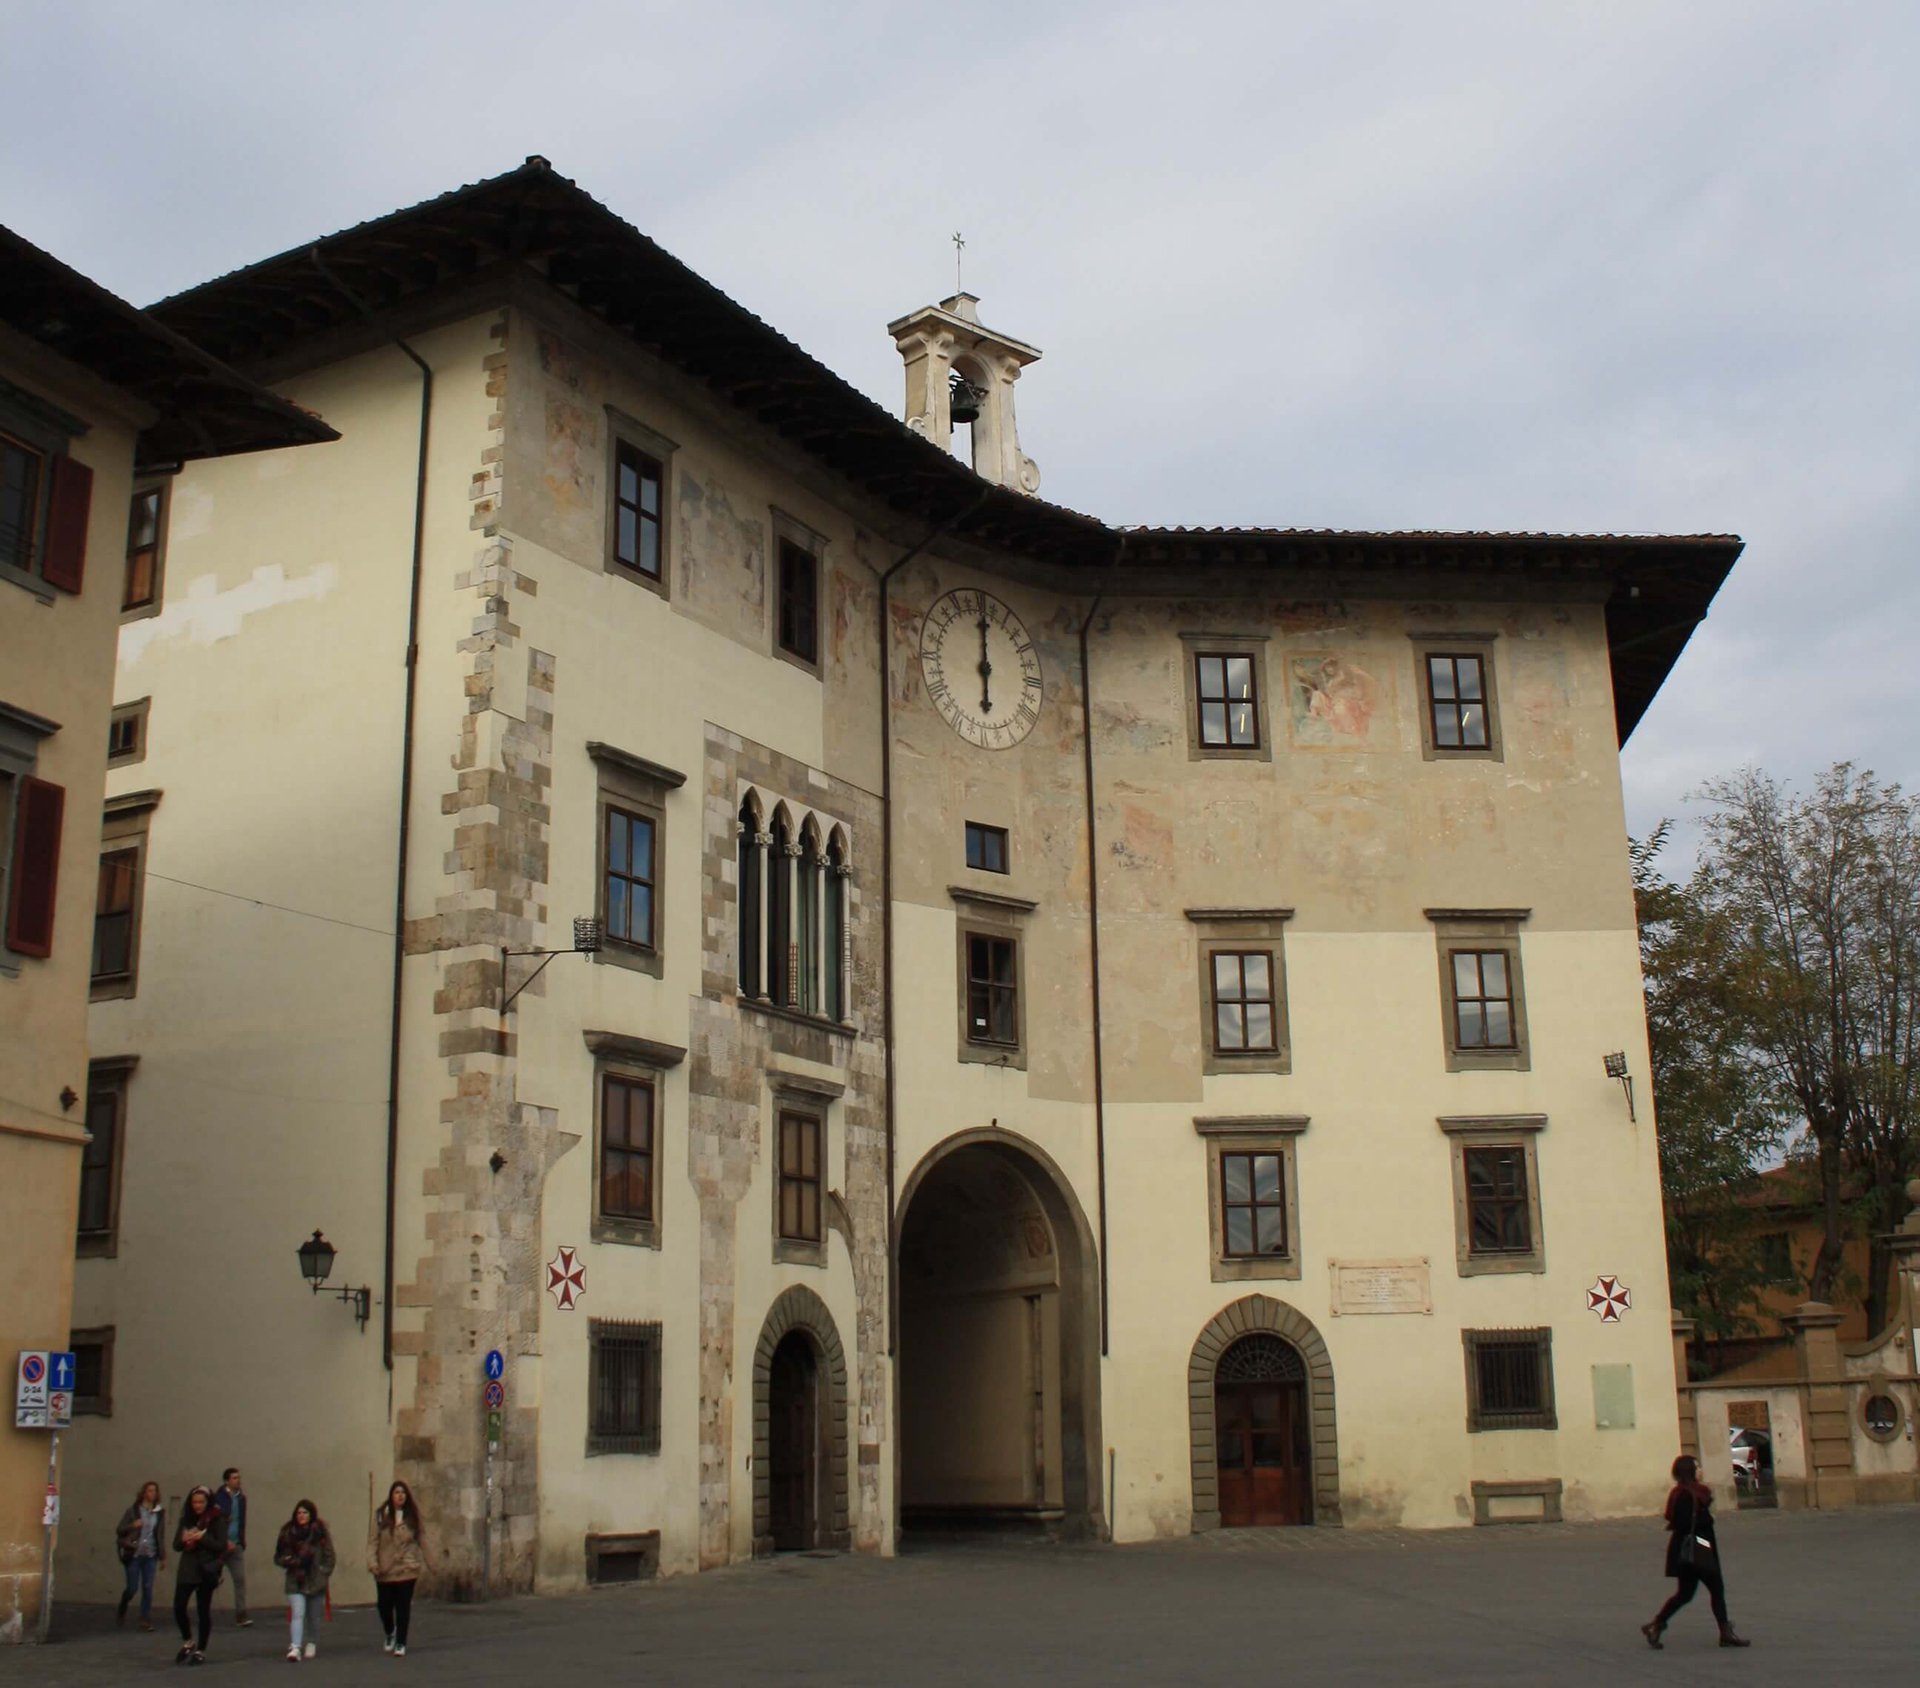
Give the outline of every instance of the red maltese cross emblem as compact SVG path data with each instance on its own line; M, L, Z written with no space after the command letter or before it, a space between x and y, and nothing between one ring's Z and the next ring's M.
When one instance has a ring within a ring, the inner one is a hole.
M558 1249L555 1259L547 1265L547 1290L554 1295L558 1308L563 1311L572 1311L577 1299L584 1295L584 1265L578 1261L575 1249L562 1245Z
M1631 1291L1615 1277L1610 1275L1601 1275L1587 1293L1587 1307L1604 1323L1618 1323L1625 1312L1632 1309Z

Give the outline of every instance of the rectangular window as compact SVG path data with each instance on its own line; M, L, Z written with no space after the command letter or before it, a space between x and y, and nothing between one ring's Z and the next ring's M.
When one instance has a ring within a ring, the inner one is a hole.
M69 1348L76 1358L72 1410L75 1415L112 1416L111 1390L115 1331L114 1326L72 1330L69 1335Z
M1195 688L1198 704L1198 742L1204 748L1252 749L1260 746L1259 713L1254 655L1199 651L1193 656Z
M1767 1281L1776 1284L1790 1284L1797 1281L1798 1275L1794 1261L1790 1234L1786 1232L1770 1232L1758 1238L1760 1267Z
M1533 1251L1528 1172L1528 1151L1524 1145L1506 1146L1466 1146L1463 1150L1468 1212L1469 1253L1476 1255L1525 1254Z
M110 719L108 749L109 766L131 765L144 759L150 703L150 699L142 699L132 703L115 706Z
M589 1399L588 1454L655 1454L660 1450L661 1358L663 1346L659 1322L592 1320L589 1325Z
M818 662L818 595L819 565L817 557L803 546L783 537L778 546L778 628L780 649L810 666Z
M165 493L164 485L154 485L135 489L130 505L122 611L132 611L157 607L160 591L160 569Z
M1479 654L1451 653L1429 653L1425 658L1432 744L1439 750L1485 751L1492 747L1484 660Z
M654 948L654 906L655 873L654 852L655 825L652 820L609 803L605 808L605 909L606 937L645 948Z
M1220 1157L1224 1227L1224 1254L1235 1258L1283 1256L1288 1252L1283 1157L1279 1152L1223 1152Z
M1517 1047L1513 986L1508 957L1503 950L1454 950L1449 953L1453 984L1453 1010L1456 1048L1463 1051L1483 1050L1510 1051Z
M965 822L966 865L971 869L1002 874L1009 873L1008 833L1006 829L973 822Z
M45 457L42 452L8 434L0 433L0 563L24 572L36 572Z
M99 1058L90 1063L85 1119L89 1140L84 1146L80 1163L76 1229L76 1255L87 1257L111 1257L117 1253L118 1208L128 1112L129 1082L136 1063L136 1057Z
M602 1078L601 1147L599 1174L599 1215L604 1218L650 1223L654 1217L654 1087L646 1081L605 1073Z
M1557 1429L1551 1360L1551 1329L1539 1328L1519 1330L1463 1331L1468 1393L1468 1430L1472 1432L1507 1429Z
M823 1122L816 1116L783 1110L778 1117L779 1145L779 1235L783 1240L822 1243L822 1196Z
M109 851L100 856L91 974L94 984L124 981L133 975L137 874L140 854L137 848Z
M973 1043L1013 1047L1019 1043L1017 939L970 933L967 937L967 1039Z
M5 948L20 955L44 958L51 957L64 810L64 788L39 779L25 771L0 771L0 825L10 824L11 842L5 857ZM24 759L15 768L34 765Z
M1215 950L1212 955L1213 1030L1215 1052L1274 1052L1276 1045L1273 955L1267 951Z
M622 567L656 582L662 579L664 470L662 462L625 440L616 441L613 558Z

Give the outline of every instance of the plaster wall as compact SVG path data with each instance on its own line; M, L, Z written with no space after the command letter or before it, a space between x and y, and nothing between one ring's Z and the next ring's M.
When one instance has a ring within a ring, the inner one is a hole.
M0 331L0 379L63 410L88 425L67 449L94 473L82 590L78 595L0 580L0 702L59 724L37 747L33 775L65 789L51 956L40 958L0 951L0 1206L0 1357L11 1375L19 1349L65 1349L71 1318L75 1229L88 1071L87 1008L98 849L94 818L103 784L135 434L144 417L128 398L10 332ZM38 1621L43 1547L42 1502L48 1475L49 1432L15 1429L10 1410L0 1425L0 1643L25 1639ZM75 1435L63 1436L62 1466L71 1470ZM64 1089L81 1098L71 1109L59 1100Z

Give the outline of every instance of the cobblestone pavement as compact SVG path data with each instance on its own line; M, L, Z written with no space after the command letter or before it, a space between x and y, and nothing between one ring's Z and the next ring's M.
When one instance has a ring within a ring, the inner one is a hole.
M1663 1652L1650 1652L1636 1632L1671 1586L1658 1579L1663 1539L1654 1522L1447 1532L1229 1531L1177 1543L1117 1548L979 1541L948 1543L891 1560L805 1555L643 1586L478 1607L418 1606L409 1658L385 1659L371 1610L342 1611L323 1629L320 1658L301 1668L354 1687L395 1675L432 1688L471 1684L927 1685L1138 1684L1474 1684L1478 1688L1644 1684L1911 1685L1920 1679L1920 1507L1886 1507L1831 1514L1741 1513L1720 1525L1734 1618L1755 1644L1745 1652L1718 1649L1704 1596L1680 1616ZM0 1681L78 1688L146 1681L172 1670L170 1637L113 1631L109 1612L64 1609L54 1645L0 1650ZM284 1628L264 1621L241 1633L223 1613L207 1665L215 1681L241 1685L284 1675Z

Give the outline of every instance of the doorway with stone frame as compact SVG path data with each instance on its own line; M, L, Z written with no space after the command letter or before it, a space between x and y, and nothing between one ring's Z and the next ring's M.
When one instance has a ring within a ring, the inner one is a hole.
M782 1551L847 1548L851 1542L849 1515L848 1368L831 1312L813 1291L797 1284L774 1302L757 1343L754 1363L753 1546L756 1557Z
M922 1162L903 1189L898 1230L897 1465L901 1530L908 1539L957 1530L1023 1528L1069 1537L1097 1534L1102 1528L1098 1412L1098 1292L1090 1230L1063 1177L1038 1147L996 1128L949 1138Z

